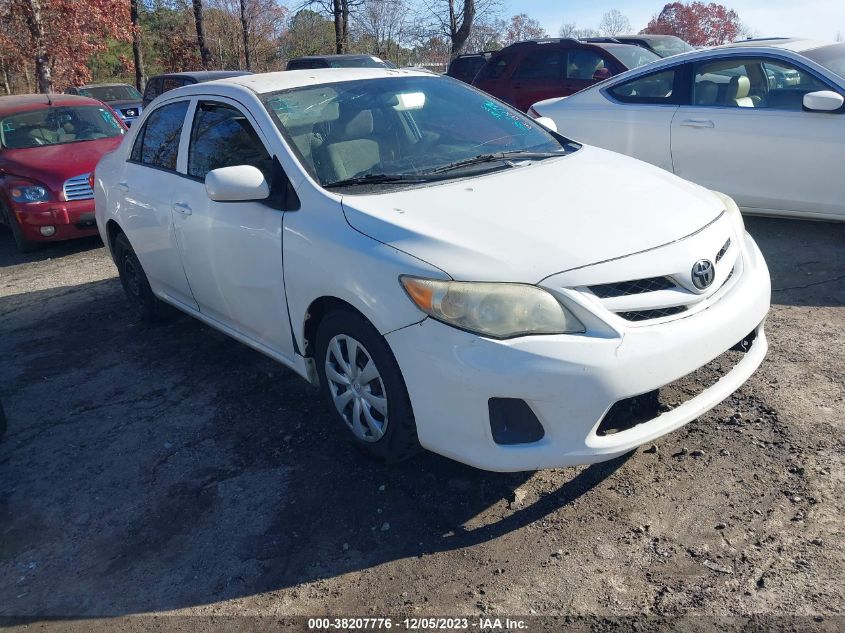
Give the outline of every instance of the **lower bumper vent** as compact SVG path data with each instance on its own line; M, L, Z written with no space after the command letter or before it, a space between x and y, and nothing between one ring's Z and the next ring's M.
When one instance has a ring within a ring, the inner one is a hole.
M515 398L490 398L488 402L490 425L494 441L501 445L509 445L533 443L543 438L545 434L543 427L532 410L524 400Z
M629 321L642 321L661 318L679 314L687 310L687 306L675 306L667 308L619 312L617 313L620 317Z

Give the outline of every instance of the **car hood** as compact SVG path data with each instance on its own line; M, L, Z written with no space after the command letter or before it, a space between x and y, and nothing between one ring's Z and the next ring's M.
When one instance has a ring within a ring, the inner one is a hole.
M0 166L8 174L34 180L46 185L55 193L61 192L65 181L70 178L91 172L103 155L117 148L125 136L111 138L21 149L5 149L0 156Z
M711 192L643 162L595 147L586 146L569 156L529 164L481 176L389 193L343 196L342 203L349 224L357 230L438 267L457 280L472 280L535 283L553 274L665 245L694 233L719 216L725 208Z

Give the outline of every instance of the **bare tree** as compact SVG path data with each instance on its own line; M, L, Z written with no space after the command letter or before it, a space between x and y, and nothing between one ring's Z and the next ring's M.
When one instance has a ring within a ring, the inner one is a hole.
M335 52L342 55L346 50L348 45L350 33L349 22L350 24L350 17L365 0L306 0L299 8L312 7L317 7L327 14L331 16L334 22L335 32Z
M377 55L390 58L392 45L397 47L409 25L410 7L405 0L366 0L363 5L357 13L356 22L359 32L363 39L371 43L372 52Z
M589 37L595 37L600 35L597 30L590 28L578 28L576 23L563 23L559 30L559 36L565 38L570 38L577 39Z
M246 0L240 0L240 18L243 44L244 48L244 52L245 70L251 70L251 66L249 42L249 22L247 16Z
M138 0L130 0L130 18L132 30L132 44L135 75L135 86L140 91L144 91L145 80L145 76L141 43L141 34L139 21L138 4Z
M835 41L837 42L841 42L845 41L845 37L843 35L841 31L838 31L836 35L836 37Z
M52 65L45 39L45 35L42 8L40 0L23 0L22 4L24 9L25 19L34 47L35 66L37 91L41 93L47 93L51 91L53 86L52 73Z
M599 27L599 31L606 36L613 36L625 33L630 32L631 26L629 19L617 9L612 9L603 15Z
M438 34L446 37L450 43L451 57L457 56L463 51L470 36L477 15L489 18L496 15L501 9L501 0L425 0L423 4L424 11L428 19L431 37Z
M208 69L211 64L211 55L206 43L204 31L204 21L202 0L193 0L193 9L197 40L197 44L200 52L201 62L204 69Z

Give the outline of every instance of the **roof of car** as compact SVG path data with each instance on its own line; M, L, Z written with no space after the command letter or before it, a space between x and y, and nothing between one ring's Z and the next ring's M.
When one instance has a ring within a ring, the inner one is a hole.
M181 87L164 94L192 94L198 92L208 91L210 86L237 86L246 88L258 95L292 88L346 81L411 76L432 78L432 73L407 69L371 68L355 68L328 68L281 71L233 77L212 82Z
M0 97L0 116L20 112L40 109L53 106L59 106L90 105L103 106L102 102L92 98L77 95L59 94L52 94L48 95L40 94L31 94L7 96Z
M106 87L127 86L134 87L127 83L116 82L118 83L93 83L85 84L75 87L78 89L83 89L99 87Z
M798 52L810 50L832 44L832 42L827 42L808 39L804 38L786 37L774 37L770 38L760 38L741 40L732 43L726 44L719 48L748 47L773 47Z
M293 58L289 61L302 60L312 60L335 59L350 59L373 58L376 56L365 54L332 54L330 55L310 55Z
M681 39L676 36L668 34L630 34L626 35L617 35L613 37L618 40L629 39L634 39L646 41L654 41L662 39L670 38L675 39Z
M165 73L156 76L161 77L189 77L194 79L199 82L203 82L238 76L251 75L251 71L231 70L222 70L220 71L192 71Z

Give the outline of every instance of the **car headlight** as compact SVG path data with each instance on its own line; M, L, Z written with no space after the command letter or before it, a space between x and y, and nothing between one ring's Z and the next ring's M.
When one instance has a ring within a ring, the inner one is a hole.
M736 231L736 233L741 239L745 234L745 230L744 221L737 205L732 198L720 192L711 190L712 193L724 204L725 208L729 215Z
M550 293L536 286L525 284L445 281L402 276L400 280L409 297L423 312L440 321L458 328L494 338L503 339L532 334L556 334L585 332L585 326L573 315Z
M48 201L49 197L49 191L45 187L37 185L17 185L10 188L10 195L15 202L24 203Z

